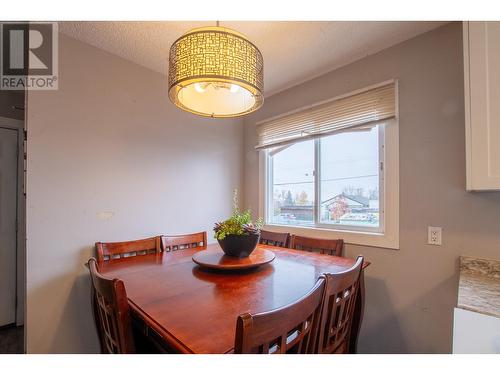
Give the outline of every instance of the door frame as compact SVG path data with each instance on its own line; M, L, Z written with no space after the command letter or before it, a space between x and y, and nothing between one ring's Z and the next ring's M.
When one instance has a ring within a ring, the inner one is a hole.
M25 137L25 132L24 121L0 116L0 128L3 128L17 131L18 147L17 170L17 197L16 202L17 210L16 227L17 231L16 236L16 326L24 325L26 309L26 217L26 200L25 191L26 187L25 174L25 149L24 145Z

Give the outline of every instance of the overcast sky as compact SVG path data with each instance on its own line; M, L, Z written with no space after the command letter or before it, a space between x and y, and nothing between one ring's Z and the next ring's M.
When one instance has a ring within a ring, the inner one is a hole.
M345 186L363 187L366 195L370 189L375 189L378 185L378 131L376 127L369 131L344 133L322 138L321 143L321 179L322 201L341 193ZM308 195L310 201L314 194L313 174L314 164L314 142L313 140L298 143L276 154L273 159L275 190L290 190L294 196L304 190Z

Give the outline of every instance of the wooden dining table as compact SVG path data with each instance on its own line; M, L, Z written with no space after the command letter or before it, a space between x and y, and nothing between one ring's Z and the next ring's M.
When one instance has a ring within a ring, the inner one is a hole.
M100 272L107 277L123 279L134 323L145 334L158 344L171 351L181 353L231 353L234 348L237 316L247 312L254 313L272 310L289 304L297 300L311 289L320 275L326 272L333 273L347 269L356 263L353 259L266 245L257 245L261 248L274 252L275 258L272 262L254 269L229 272L217 272L204 269L193 262L192 257L197 251L218 252L222 251L218 244L210 244L205 247L124 258L104 262L99 265ZM355 353L364 307L364 278L362 273L359 293L357 297L349 351Z

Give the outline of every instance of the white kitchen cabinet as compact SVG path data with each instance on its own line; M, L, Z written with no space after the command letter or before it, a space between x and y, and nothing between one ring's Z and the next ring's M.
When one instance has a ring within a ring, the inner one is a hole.
M454 308L454 315L453 340L453 354L500 354L500 318L487 315L459 308Z
M500 22L463 22L464 69L465 79L466 170L467 174L467 190L500 190Z

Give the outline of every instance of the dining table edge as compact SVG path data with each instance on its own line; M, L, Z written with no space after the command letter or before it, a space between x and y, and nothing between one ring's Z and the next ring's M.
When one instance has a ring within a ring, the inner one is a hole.
M195 352L185 345L180 341L172 334L152 318L131 300L128 298L129 306L133 310L133 314L137 315L147 325L148 329L152 329L164 339L173 349L179 351L180 354L195 354Z

